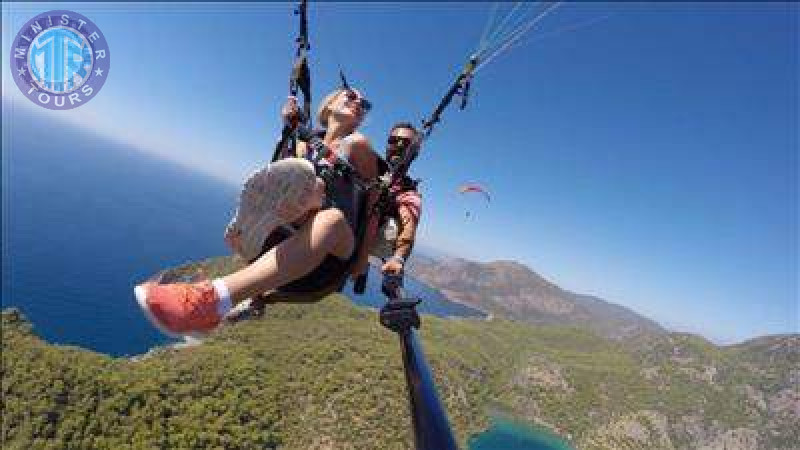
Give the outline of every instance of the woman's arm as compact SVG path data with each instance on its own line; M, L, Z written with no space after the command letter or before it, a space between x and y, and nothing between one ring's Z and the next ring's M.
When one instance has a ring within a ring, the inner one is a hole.
M359 132L355 132L348 136L340 149L343 157L349 161L358 172L361 177L366 180L373 180L378 178L378 157L366 136Z

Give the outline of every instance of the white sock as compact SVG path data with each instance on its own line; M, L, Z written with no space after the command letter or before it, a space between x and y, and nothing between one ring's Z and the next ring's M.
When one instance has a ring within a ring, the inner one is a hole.
M219 302L217 306L217 311L220 316L223 317L229 312L232 307L232 302L229 290L222 280L218 278L212 281L212 284L217 295L219 299Z

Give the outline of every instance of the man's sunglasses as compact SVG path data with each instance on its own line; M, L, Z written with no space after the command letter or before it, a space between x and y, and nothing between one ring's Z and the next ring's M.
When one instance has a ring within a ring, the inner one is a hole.
M412 139L410 138L398 136L389 136L388 140L388 144L403 148L408 147L412 143Z
M364 113L366 113L370 111L372 107L372 103L365 98L359 96L355 91L351 90L345 90L346 99L349 101L358 101L360 106Z

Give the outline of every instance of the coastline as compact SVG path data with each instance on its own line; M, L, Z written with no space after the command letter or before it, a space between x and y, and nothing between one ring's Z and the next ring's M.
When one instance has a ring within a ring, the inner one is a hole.
M413 278L418 282L425 285L429 288L438 292L446 299L451 302L456 303L474 310L478 311L482 313L487 317L485 320L492 320L488 317L494 317L494 315L491 311L487 311L483 309L478 306L471 304L453 295L455 291L451 291L446 289L440 289L432 286L426 282L421 281L417 278Z
M542 450L575 450L570 443L571 437L568 432L566 437L558 433L551 425L542 423L531 424L506 412L495 410L489 413L490 421L490 427L482 432L471 435L468 441L468 449L473 450L496 450L510 445L517 449Z

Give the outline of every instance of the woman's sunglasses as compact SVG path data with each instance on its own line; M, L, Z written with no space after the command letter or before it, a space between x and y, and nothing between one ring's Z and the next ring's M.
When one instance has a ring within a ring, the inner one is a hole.
M368 113L371 109L372 105L367 99L360 96L355 91L351 90L346 90L345 93L347 101L358 101L361 108L364 113Z

